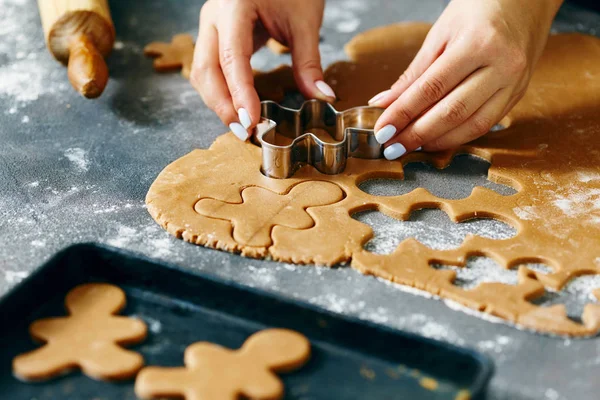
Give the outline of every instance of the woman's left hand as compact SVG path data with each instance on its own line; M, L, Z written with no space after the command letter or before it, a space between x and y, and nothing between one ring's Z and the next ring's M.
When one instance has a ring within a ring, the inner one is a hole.
M409 67L392 87L371 99L369 105L387 108L377 122L375 128L377 141L386 145L384 155L389 159L395 159L407 152L422 148L428 151L436 151L452 148L473 140L487 133L493 125L503 118L525 93L534 67L544 48L552 21L562 1L558 0L539 1L505 0L452 0L428 34L422 47Z

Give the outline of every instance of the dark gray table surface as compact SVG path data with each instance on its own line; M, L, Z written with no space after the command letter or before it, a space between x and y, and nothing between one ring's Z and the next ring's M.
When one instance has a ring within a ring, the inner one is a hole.
M502 323L471 315L418 292L362 275L349 268L331 269L260 261L194 246L171 237L151 219L143 204L148 187L164 166L195 148L205 148L226 129L204 105L188 83L177 74L157 75L141 51L149 41L169 39L173 33L185 31L195 34L201 0L110 1L117 32L117 45L109 60L111 80L101 100L86 101L73 92L66 79L66 71L50 57L45 47L35 0L0 0L0 294L4 293L60 249L77 242L105 243L315 304L339 312L485 352L494 359L497 369L490 392L491 399L592 399L600 392L600 340L555 338L522 331ZM435 21L447 2L440 0L328 0L321 47L324 65L344 58L342 47L355 33L379 25L408 20ZM453 225L442 211L420 211L407 222L394 221L373 211L356 217L373 226L377 236L368 246L373 251L390 252L402 238L414 236L430 246L446 247L458 246L467 231L498 239L515 234L513 229L499 222L487 220ZM401 193L421 185L444 197L466 197L474 185L484 185L509 195L512 190L486 181L487 163L464 156L443 172L411 164L406 182L365 184L365 190L382 193ZM563 7L554 25L554 30L600 34L600 15L569 5ZM460 274L462 284L470 286L486 280L516 282L516 271L505 271L488 259L473 259ZM563 292L546 298L545 304L566 303L571 314L577 317L592 288L600 286L598 277L581 277L571 283ZM275 56L264 49L252 60L255 68L267 69L289 60L289 56Z

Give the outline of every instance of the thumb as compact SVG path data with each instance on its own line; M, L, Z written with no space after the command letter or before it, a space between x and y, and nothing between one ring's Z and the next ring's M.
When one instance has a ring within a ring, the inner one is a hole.
M319 34L318 29L312 31L302 28L293 32L291 43L292 63L295 80L301 93L306 98L311 99L315 98L330 102L335 100L336 96L332 88L324 81L319 50Z

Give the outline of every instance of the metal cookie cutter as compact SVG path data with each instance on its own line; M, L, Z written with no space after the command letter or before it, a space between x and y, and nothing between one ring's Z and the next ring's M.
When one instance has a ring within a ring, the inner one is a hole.
M376 107L358 107L339 112L329 103L319 100L308 100L297 110L281 106L277 103L270 101L261 101L261 122L256 126L255 139L262 148L262 171L268 177L282 179L291 177L302 164L310 164L323 174L337 174L343 172L348 157L366 158L371 159L382 158L383 146L376 141L373 128L377 120L384 110ZM326 142L320 139L312 132L318 129L326 131L334 142Z

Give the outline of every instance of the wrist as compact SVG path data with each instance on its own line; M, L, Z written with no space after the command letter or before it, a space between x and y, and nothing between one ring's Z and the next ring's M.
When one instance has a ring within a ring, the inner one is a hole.
M524 16L529 16L532 24L537 24L538 28L542 29L546 27L549 29L558 11L565 0L530 0L526 1L520 0L495 0L504 10L513 10L516 12L523 13Z

